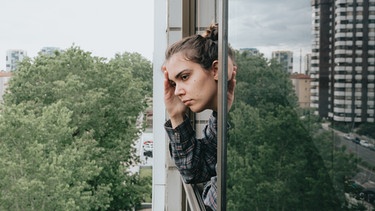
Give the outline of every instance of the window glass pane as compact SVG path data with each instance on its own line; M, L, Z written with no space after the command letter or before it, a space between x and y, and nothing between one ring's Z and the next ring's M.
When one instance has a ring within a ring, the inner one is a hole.
M375 7L367 0L357 2L336 0L307 1L293 0L284 1L236 0L229 2L229 42L236 52L237 76L236 97L229 116L230 125L228 145L228 160L227 203L228 210L342 210L349 208L373 207L375 190L375 126L374 122L375 52Z

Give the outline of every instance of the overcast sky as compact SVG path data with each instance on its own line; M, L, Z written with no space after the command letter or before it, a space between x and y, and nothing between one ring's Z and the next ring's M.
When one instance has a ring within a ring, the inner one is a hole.
M3 0L0 4L0 69L5 69L6 50L11 49L22 49L27 51L28 56L35 57L41 48L50 46L65 49L74 45L91 52L96 56L111 58L117 53L130 52L137 52L143 55L150 60L152 59L153 45L153 0L43 0Z
M233 47L237 49L242 48L249 48L254 47L259 49L266 57L271 58L271 51L282 50L288 50L293 51L294 59L294 71L299 73L299 62L302 51L302 63L303 61L303 56L311 50L311 42L312 38L311 33L312 26L311 25L311 11L310 0L229 0L229 41Z
M28 0L5 0L0 2L0 70L5 68L5 57L7 49L22 49L27 51L28 56L34 57L42 47L58 47L62 49L70 48L73 44L93 53L93 55L108 58L113 57L116 53L131 52L137 52L152 61L153 45L153 14L153 0ZM310 50L311 40L311 13L310 0L230 0L229 20L229 41L234 48L243 48L256 47L269 58L272 50L294 50L295 63L298 63L301 48L303 54Z

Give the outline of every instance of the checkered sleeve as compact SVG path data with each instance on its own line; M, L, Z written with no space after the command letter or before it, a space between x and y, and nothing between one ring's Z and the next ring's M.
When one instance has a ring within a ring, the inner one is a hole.
M209 181L211 177L216 176L216 172L215 168L217 161L217 121L216 114L214 111L203 131L204 135L202 139L197 139L196 134L190 123L190 120L187 116L182 124L173 129L170 120L167 121L164 126L170 140L169 148L171 156L173 159L185 183L197 183Z

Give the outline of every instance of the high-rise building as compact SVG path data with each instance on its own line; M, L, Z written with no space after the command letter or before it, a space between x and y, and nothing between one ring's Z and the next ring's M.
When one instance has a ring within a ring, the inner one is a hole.
M293 52L291 51L273 51L272 54L272 59L276 59L282 66L285 71L286 72L292 74L293 72Z
M311 107L316 108L318 114L322 117L330 118L334 121L339 122L357 123L366 122L374 122L374 103L375 93L374 89L375 79L375 0L312 0L313 33L313 37L311 61L311 70L310 75L312 79L311 86Z
M19 62L23 60L27 55L27 52L23 50L15 49L11 49L13 50L8 50L6 53L6 71L12 71L16 70L18 63Z
M310 75L311 69L311 53L309 53L305 55L304 58L304 72L306 75Z

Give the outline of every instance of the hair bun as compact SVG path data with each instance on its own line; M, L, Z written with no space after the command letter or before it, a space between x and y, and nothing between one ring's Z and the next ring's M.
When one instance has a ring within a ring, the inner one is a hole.
M204 37L208 39L211 39L213 41L218 41L218 24L216 23L214 23L210 25L205 31L202 35L202 37Z

